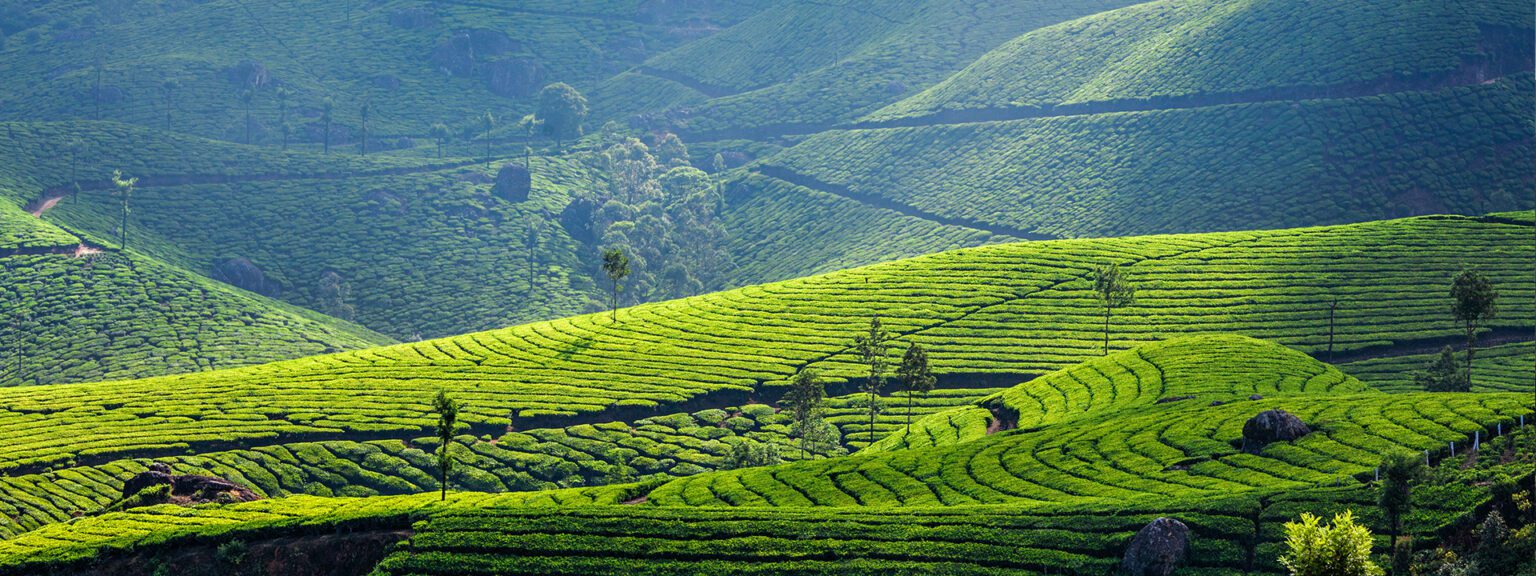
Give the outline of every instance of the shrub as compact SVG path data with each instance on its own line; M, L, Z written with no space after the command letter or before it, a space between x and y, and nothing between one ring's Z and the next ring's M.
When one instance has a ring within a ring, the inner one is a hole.
M1302 513L1300 522L1290 522L1285 525L1287 553L1280 558L1281 563L1288 568L1292 576L1382 576L1385 572L1370 559L1372 539L1369 529L1355 522L1352 511L1346 511L1334 517L1330 526L1322 525L1319 517L1308 513Z

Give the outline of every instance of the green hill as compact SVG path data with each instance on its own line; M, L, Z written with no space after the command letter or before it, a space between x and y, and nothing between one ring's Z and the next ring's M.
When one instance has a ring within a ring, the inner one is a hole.
M292 140L313 144L323 141L322 101L329 97L336 103L332 143L355 143L361 136L361 104L372 103L371 130L381 141L374 148L397 146L399 137L425 138L432 123L445 121L459 132L475 133L477 118L488 110L513 119L531 111L536 92L546 83L567 82L585 90L651 56L738 21L771 4L763 1L648 5L634 0L546 1L505 4L466 2L421 3L416 1L267 3L222 0L196 3L127 2L104 4L10 2L0 65L9 72L0 81L0 120L100 119L128 122L233 141L246 141L244 90L254 87L252 142L275 144L281 140L283 111L275 89L291 89L286 115L294 127Z
M1452 341L1461 333L1446 311L1447 279L1465 264L1480 267L1500 287L1504 312L1488 328L1516 332L1530 329L1531 254L1519 247L1530 227L1456 216L1284 231L1018 243L951 252L797 280L624 309L616 322L604 313L456 337L204 374L55 388L0 390L0 429L15 430L14 442L0 448L0 470L37 469L89 454L92 462L108 461L124 454L180 453L233 441L297 441L361 433L412 438L425 428L426 401L441 386L458 389L468 405L461 420L479 430L504 430L509 413L534 422L632 414L691 400L736 405L741 394L766 393L803 365L817 365L839 379L858 374L848 348L875 313L895 335L898 350L909 339L926 345L940 375L1000 374L1021 380L1098 356L1102 319L1085 278L1092 266L1117 261L1141 288L1137 304L1118 312L1113 323L1115 349L1185 334L1234 332L1275 341L1305 351L1324 353L1328 340L1327 303L1340 298L1335 339L1337 351L1388 350L1396 343ZM101 421L134 428L131 437Z
M12 255L0 258L0 311L9 320L0 326L0 342L6 342L7 364L0 371L0 386L65 383L133 378L248 365L391 343L391 339L360 327L189 274L137 254L126 256L114 253L80 257L67 254Z
M443 504L432 494L362 498L297 496L222 507L161 506L63 521L0 541L0 565L27 575L72 567L98 567L191 542L247 541L414 528L414 534L377 567L381 574L554 573L632 571L667 573L688 566L751 572L817 571L833 566L858 573L897 570L943 573L1096 573L1113 567L1133 532L1156 516L1175 517L1194 529L1189 572L1214 575L1275 572L1282 525L1300 511L1354 510L1371 526L1384 522L1374 508L1371 470L1384 450L1404 448L1446 456L1445 443L1497 428L1511 434L1485 438L1489 451L1470 460L1445 458L1432 476L1440 479L1417 490L1408 529L1426 539L1490 497L1484 478L1521 467L1503 451L1521 442L1517 458L1530 458L1530 430L1512 430L1516 417L1533 415L1522 394L1383 394L1293 350L1245 337L1203 336L1168 340L1074 366L1000 393L988 402L1016 406L1021 427L946 446L907 449L692 476L670 482L505 494L455 493ZM1315 430L1299 440L1241 451L1241 423L1254 413L1279 406L1299 416ZM59 484L65 490L103 480L97 471ZM1051 389L1062 403L1020 402ZM1151 399L1192 392L1196 398L1155 403ZM308 447L271 455L304 460Z
M1238 2L1151 2L1101 13L1021 35L981 57L965 69L911 98L868 116L872 122L902 122L924 117L954 119L1008 111L1068 112L1112 110L1114 101L1151 106L1184 104L1221 103L1223 98L1241 100L1347 96L1368 91L1375 93L1449 83L1474 83L1530 67L1529 27L1534 14L1529 3L1509 1L1481 2L1466 1L1409 3L1365 2L1323 6L1279 0L1247 0Z

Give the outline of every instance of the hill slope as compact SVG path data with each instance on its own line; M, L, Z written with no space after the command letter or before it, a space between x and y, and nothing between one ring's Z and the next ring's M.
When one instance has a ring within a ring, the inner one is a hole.
M1529 225L1456 216L1284 231L1021 243L957 251L798 280L625 309L617 317L596 314L450 338L198 375L0 392L0 426L17 440L0 449L0 470L36 470L87 452L89 461L217 448L233 441L321 439L360 433L399 438L419 434L428 423L425 404L438 388L451 385L468 405L460 420L480 430L503 430L511 413L526 424L653 414L653 408L693 400L733 405L746 395L765 394L801 366L814 365L841 379L859 373L848 347L876 313L897 336L896 350L909 340L925 344L942 378L1001 373L1021 380L1098 356L1102 318L1085 277L1093 265L1118 261L1140 288L1138 303L1115 314L1113 342L1117 350L1182 334L1234 331L1322 354L1328 342L1327 303L1336 295L1340 303L1335 341L1338 351L1388 351L1395 343L1448 342L1461 333L1446 312L1446 282L1464 264L1487 272L1504 295L1504 313L1488 328L1518 332L1530 330L1533 256L1520 245L1531 233ZM99 424L105 420L134 428L131 437ZM140 414L178 414L192 418L144 418Z

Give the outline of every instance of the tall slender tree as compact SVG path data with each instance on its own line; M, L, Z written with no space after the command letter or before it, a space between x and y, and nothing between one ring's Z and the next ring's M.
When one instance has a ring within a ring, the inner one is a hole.
M1107 356L1110 336L1110 320L1113 309L1134 303L1135 288L1125 277L1118 264L1110 264L1106 266L1096 266L1092 273L1093 287L1096 296L1104 311L1103 320L1103 354Z
M866 409L869 420L868 439L872 445L875 440L875 420L880 410L880 393L884 385L885 375L888 365L887 352L891 335L884 328L879 318L876 314L871 319L867 332L855 337L853 348L862 362L867 368L866 379L861 386L861 390L866 396Z
M528 283L528 292L530 297L534 296L536 287L535 280L535 269L543 228L543 219L536 215L530 213L525 220L527 231L525 245L527 249Z
M1453 280L1451 292L1454 301L1452 308L1453 316L1464 325L1466 340L1464 368L1466 373L1465 380L1470 387L1472 375L1472 366L1478 329L1484 321L1493 319L1497 314L1496 302L1499 294L1490 280L1478 270L1464 269Z
M329 154L333 117L335 103L331 97L327 96L322 100L321 113L321 118L323 125L323 152L325 156Z
M372 106L370 101L365 100L360 109L361 123L361 132L360 149L363 156L368 155L368 144Z
M602 268L612 284L612 299L611 303L612 319L616 323L617 296L622 290L622 280L630 274L630 260L621 248L615 247L604 250Z
M451 135L451 131L446 124L439 122L432 125L430 131L430 135L436 143L437 151L437 155L440 160L444 155L444 146L446 142Z
M437 434L439 441L437 459L440 475L441 500L446 500L446 494L449 483L448 478L454 463L450 449L453 441L457 417L461 407L459 403L448 396L445 390L439 390L433 401L432 408L438 417L437 424Z
M1381 483L1377 503L1388 522L1391 548L1395 550L1402 531L1402 518L1410 511L1413 486L1424 474L1424 462L1417 454L1404 451L1396 451L1385 456L1378 467Z
M244 142L247 144L252 144L252 107L255 96L255 88L247 88L240 93L239 98L243 106L245 119L244 126Z
M825 441L826 425L824 419L826 391L818 371L812 367L803 367L791 378L789 390L780 401L781 407L789 412L791 419L791 433L797 438L802 460L806 458L807 453Z
M174 108L174 101L175 95L180 86L179 81L172 79L167 79L161 83L161 95L165 113L164 122L165 130L170 131L172 127L172 115Z
M291 127L288 122L288 117L289 99L293 95L293 91L285 86L278 86L274 93L279 111L279 124L282 131L282 150L288 149L288 143Z
M130 213L130 197L135 188L138 178L124 178L120 170L113 170L112 181L117 190L121 204L119 233L120 237L119 248L126 253L127 247L128 224Z
M492 160L492 134L497 122L496 116L491 111L486 111L481 118L482 124L484 131L484 138L486 146L485 160L488 167Z
M913 397L920 393L926 397L934 388L936 380L930 369L927 351L919 344L913 341L907 349L897 371L898 379L902 384L908 398L906 431L910 433L913 410Z

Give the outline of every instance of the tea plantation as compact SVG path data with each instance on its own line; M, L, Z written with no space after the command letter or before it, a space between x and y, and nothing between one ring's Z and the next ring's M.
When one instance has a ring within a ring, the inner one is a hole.
M1519 246L1532 228L1503 219L1437 217L1282 231L1016 243L955 251L802 279L629 308L616 315L594 314L442 339L209 373L65 387L0 390L0 426L14 441L0 447L0 470L33 470L74 460L85 464L130 454L169 454L231 442L294 440L358 433L410 436L426 427L426 403L439 387L452 387L467 404L460 421L487 432L505 428L509 415L555 423L571 417L650 415L667 405L691 400L737 406L751 396L778 397L774 387L803 365L816 365L837 379L858 374L848 348L873 315L880 315L901 349L909 339L928 347L938 374L1006 374L1021 380L1100 355L1102 319L1086 277L1094 265L1117 262L1141 288L1136 304L1117 312L1111 325L1115 350L1183 334L1233 331L1321 354L1329 343L1327 304L1339 297L1334 343L1337 352L1389 349L1395 342L1458 341L1460 330L1448 314L1447 281L1463 265L1479 266L1504 293L1503 313L1485 327L1510 332L1531 329L1532 254Z

